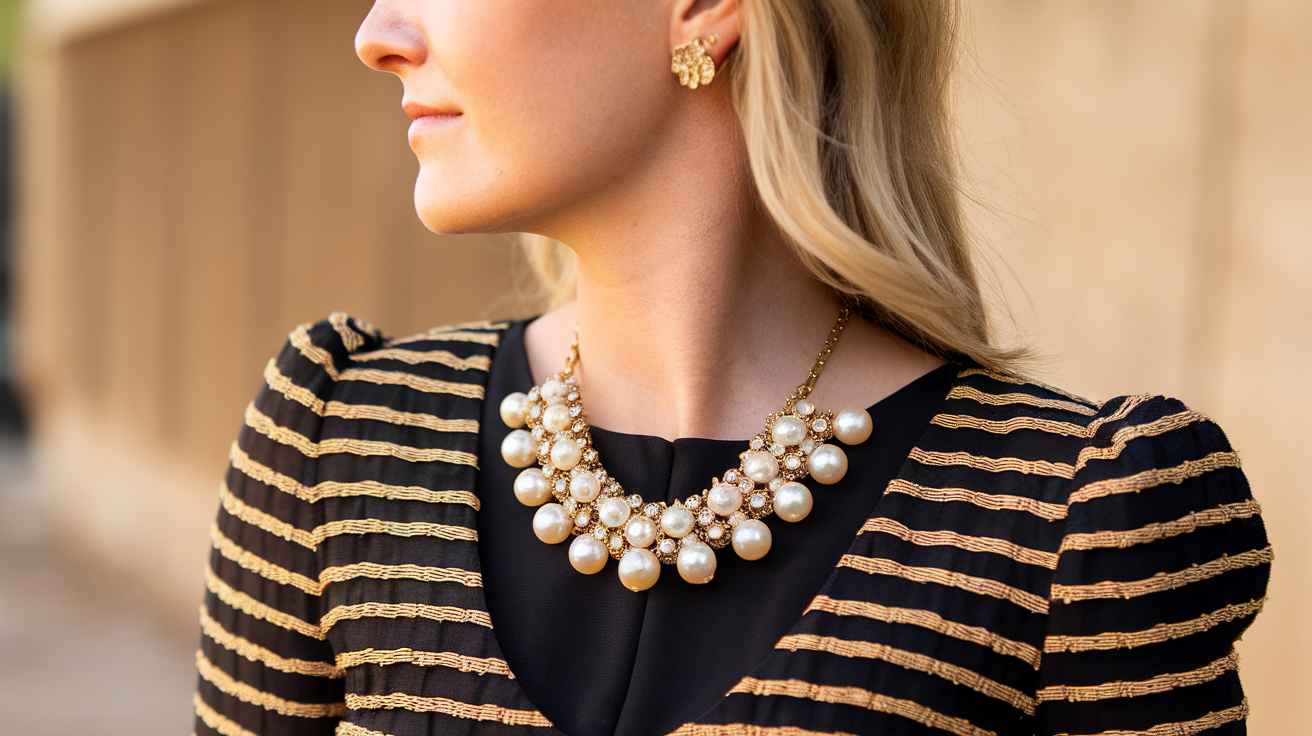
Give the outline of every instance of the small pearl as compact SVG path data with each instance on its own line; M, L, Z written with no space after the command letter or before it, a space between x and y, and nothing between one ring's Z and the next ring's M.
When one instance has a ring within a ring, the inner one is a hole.
M664 511L661 517L661 527L668 536L675 538L681 538L688 534L692 529L694 522L693 516L687 509L680 507L670 507Z
M572 520L562 505L554 503L550 503L540 507L533 517L533 531L540 540L548 544L558 544L568 538L574 525Z
M757 451L748 453L744 460L743 469L748 477L758 483L767 483L778 474L778 461L770 453L763 451Z
M530 433L523 429L516 429L508 434L502 442L501 451L504 460L513 467L524 468L534 463L536 456L536 448L535 443Z
M836 483L845 476L848 466L848 460L842 449L835 445L829 444L824 444L817 447L811 454L808 461L811 476L818 482L828 485Z
M567 437L556 441L552 447L550 453L551 463L560 470L569 470L576 466L581 458L581 451L578 445L572 440Z
M807 487L797 482L790 482L781 486L776 492L774 500L774 509L776 514L785 521L793 522L802 521L811 511L813 504L812 494Z
M625 499L617 497L611 497L600 503L598 507L598 519L607 527L613 528L621 526L627 521L631 513L630 507Z
M815 411L815 404L806 399L802 399L797 402L794 407L793 413L798 416L804 417L809 416Z
M642 548L649 547L655 540L657 536L657 528L656 523L645 517L636 517L628 522L625 532L625 537L633 547Z
M717 483L708 494L707 504L714 512L722 516L728 516L738 510L742 504L742 494L736 487L723 483Z
M592 536L584 534L576 537L569 549L569 559L572 566L582 574L593 574L600 571L605 566L608 554L603 544Z
M677 568L680 575L685 581L695 584L703 584L708 582L713 578L716 568L716 557L714 551L706 544L698 542L683 545L677 556Z
M570 480L569 488L571 496L576 500L582 503L587 503L592 501L599 495L601 487L598 478L591 471L581 471Z
M519 428L525 425L529 402L527 395L521 392L513 392L505 397L499 406L500 415L506 425L513 429Z
M800 444L807 435L807 427L803 421L793 416L783 416L773 423L771 436L774 441L785 446L794 446Z
M627 588L636 592L649 589L659 580L661 564L653 553L645 549L631 549L620 559L618 572L621 583Z
M546 403L551 404L555 404L562 403L567 393L567 389L564 383L558 379L552 378L543 384L541 394Z
M854 445L862 443L871 435L873 428L873 421L867 410L861 407L853 405L843 408L835 418L833 427L834 435L845 444Z
M752 519L744 521L735 527L732 537L732 545L738 556L746 560L757 560L764 556L770 549L772 544L772 535L768 526L761 521Z
M542 423L545 429L549 432L558 432L564 430L569 426L571 418L569 414L568 407L563 404L550 404L545 410L542 415Z
M521 503L532 507L539 506L552 498L550 485L544 474L539 468L534 467L523 470L514 482L513 488L515 496Z

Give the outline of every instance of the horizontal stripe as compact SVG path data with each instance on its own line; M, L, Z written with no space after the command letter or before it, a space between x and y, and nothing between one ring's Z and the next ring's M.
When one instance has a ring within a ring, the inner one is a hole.
M196 714L206 726L224 736L260 736L222 715L205 703L198 691L193 697L193 703Z
M1145 730L1117 730L1105 731L1094 734L1084 734L1080 736L1191 736L1233 722L1244 720L1249 714L1249 703L1245 697L1240 705L1217 712L1210 712L1206 715L1193 721L1160 724ZM1072 736L1071 734L1063 733L1055 736Z
M810 634L785 635L774 648L795 651L799 649L824 652L848 658L858 658L884 661L897 666L918 671L947 680L956 685L963 685L984 695L1002 701L1030 715L1035 714L1035 700L1015 689L993 680L967 668L951 664L935 658L882 644L872 642L847 640Z
M320 583L304 575L290 571L266 560L245 549L224 535L219 528L217 523L213 523L210 532L211 541L214 547L221 555L237 564L244 569L277 583L294 587L310 595L319 596L323 590Z
M926 610L890 607L864 601L835 599L819 594L808 606L804 613L815 610L841 616L859 616L888 623L912 625L927 629L937 633L986 647L997 653L1017 658L1038 669L1041 661L1041 654L1036 647L1006 638L983 627L971 626L945 619L937 613Z
M467 587L482 587L481 574L458 568L427 567L413 564L389 565L365 562L325 568L319 575L319 581L323 588L332 583L339 583L358 578L389 580L403 579L437 583L454 582Z
M1086 416L1093 416L1098 412L1095 408L1072 402L1053 399L1045 399L1022 393L1008 393L996 394L984 392L969 386L955 385L946 398L950 399L968 399L983 404L995 406L1002 406L1014 404L1020 404L1071 412Z
M312 550L317 547L314 533L296 527L246 503L232 493L225 482L220 483L220 498L222 507L225 512L247 524L280 538L295 543Z
M973 552L984 552L1002 555L1021 563L1055 569L1057 565L1058 554L1027 548L999 538L971 536L947 530L928 531L911 529L891 518L868 518L858 533L886 533L919 546L951 546Z
M1096 419L1086 425L1032 417L1015 417L1005 420L989 420L969 415L939 414L932 419L930 423L948 428L969 428L997 434L1006 434L1014 431L1025 430L1037 431L1064 436L1091 439L1104 424L1124 419L1131 411L1148 400L1150 396L1134 396L1127 399L1111 414Z
M342 721L338 723L335 732L335 736L391 736L385 733L368 729L353 723Z
M963 502L991 510L1003 510L1024 512L1049 521L1059 520L1066 517L1067 509L1064 505L1039 501L1034 499L1019 496L987 493L961 488L932 488L919 485L903 479L893 479L886 491L900 493L935 502Z
M760 726L742 723L730 724L700 724L686 723L668 736L856 736L847 732L829 731L817 731L791 726Z
M1196 618L1176 623L1162 623L1145 630L1129 632L1108 632L1092 635L1058 635L1046 637L1043 650L1047 653L1098 651L1135 648L1181 638L1207 631L1218 625L1258 614L1262 610L1266 598L1228 605L1216 611L1204 614Z
M352 355L352 360L356 362L376 360L395 360L412 365L430 364L435 363L459 370L470 370L489 371L492 357L480 355L462 358L447 350L418 351L399 348L384 348L377 350Z
M397 693L386 695L368 695L346 694L346 706L353 710L384 709L405 709L413 712L438 713L463 719L479 721L494 721L508 725L550 727L554 725L538 711L517 710L491 704L477 705L439 697L422 697Z
M783 680L762 680L746 677L731 689L727 695L748 694L758 696L782 696L807 699L819 702L854 706L904 717L931 728L940 729L959 736L997 736L994 732L980 728L961 718L951 717L909 700L894 698L857 687L847 687L818 685L795 679Z
M1062 542L1061 550L1089 550L1107 548L1122 549L1189 533L1201 528L1225 524L1232 520L1250 518L1260 514L1260 507L1256 501L1249 500L1220 506L1202 511L1192 512L1176 520L1150 524L1130 530L1068 534Z
M297 384L279 370L275 359L270 359L265 367L263 376L267 387L272 391L281 394L287 399L306 407L319 416L323 416L326 403L310 390Z
M958 465L996 473L1009 471L1027 474L1073 479L1076 468L1068 464L1051 462L1043 460L1032 461L1015 458L993 458L975 455L961 451L955 452L926 451L915 447L910 454L910 459L925 465L936 466L953 466Z
M344 345L348 351L353 353L365 344L365 337L349 323L349 316L342 312L332 312L328 319L329 323L341 337Z
M439 432L478 433L478 420L460 419L447 419L424 413L398 411L389 407L359 404L348 404L338 401L325 402L308 389L298 385L279 371L274 360L270 360L265 369L264 378L270 390L280 393L287 399L303 405L319 416L378 421L397 425L417 427Z
M1161 573L1149 578L1133 581L1107 581L1084 585L1070 585L1052 584L1049 598L1068 602L1102 599L1126 599L1175 589L1232 571L1270 563L1275 555L1271 546L1234 555L1228 555L1172 573Z
M312 324L299 326L293 330L289 337L289 342L306 358L312 362L321 366L330 378L334 381L338 380L339 373L329 352L314 344L307 328L314 325Z
M1113 433L1112 445L1105 447L1084 447L1079 454L1074 468L1078 471L1094 460L1109 460L1117 458L1130 441L1138 438L1159 436L1197 422L1208 421L1206 416L1191 410L1165 416L1144 424L1124 427Z
M840 560L839 565L871 574L878 574L898 577L919 583L933 583L958 588L970 592L1011 602L1035 613L1048 613L1048 601L1036 595L991 579L981 578L939 568L907 566L888 559L865 557L847 554Z
M484 399L484 386L477 384L453 382L429 378L405 372L362 368L352 368L341 372L339 380L343 382L354 381L383 385L401 386L425 393L448 394L473 399Z
M1136 697L1166 692L1177 688L1193 686L1213 681L1227 672L1237 670L1239 665L1237 653L1232 650L1229 655L1199 668L1187 672L1159 675L1142 681L1119 681L1089 686L1051 686L1040 689L1037 694L1037 700L1041 702L1051 701L1090 702L1111 699Z
M207 568L206 573L207 589L226 605L259 620L263 620L285 629L322 641L325 637L325 633L319 626L312 624L273 608L255 599L243 592L234 589Z
M981 375L996 381L1019 385L1030 385L1063 396L1073 401L1081 404L1097 406L1096 403L1054 387L1031 379L988 371L981 369L974 368L964 370L957 374L958 379L976 375Z
M476 509L480 507L477 497L471 492L459 490L448 490L436 491L416 486L399 486L389 485L370 480L355 482L323 481L310 488L254 460L234 442L230 448L229 459L233 467L254 480L276 488L307 502L314 503L326 498L340 498L362 496L382 498L390 500L417 501L428 503L446 503L467 505Z
M295 431L278 425L269 417L258 410L253 402L247 405L245 416L245 425L276 442L292 447L307 457L316 458L330 454L351 454L361 456L389 456L412 462L443 462L477 467L477 457L474 453L436 448L419 448L381 441L350 438L328 438L315 442Z
M434 652L418 651L408 648L388 650L369 649L343 653L336 656L337 667L345 668L370 664L376 665L409 664L426 667L445 667L464 672L473 672L480 675L489 674L501 675L515 679L504 659L489 657L476 657L450 652Z
M337 606L324 615L320 622L324 632L343 620L357 620L365 618L420 618L440 622L471 623L491 629L492 625L488 612L461 608L450 606L437 606L411 603L391 604L372 602L360 604Z
M217 621L210 616L203 605L200 609L200 621L202 633L221 646L252 662L256 662L278 671L309 676L336 679L344 676L343 670L339 667L327 662L282 657L268 649L228 631Z
M1097 481L1084 485L1070 495L1069 504L1082 503L1113 495L1136 492L1170 483L1176 484L1214 470L1232 467L1237 468L1241 466L1238 454L1233 452L1216 452L1197 460L1186 461L1178 465L1166 468L1154 468L1130 476Z
M497 347L499 343L499 333L478 332L461 330L436 330L408 337L400 338L389 341L388 345L410 344L415 342L434 341L461 342L474 343ZM489 326L485 329L498 329L494 326Z
M343 702L327 703L302 703L288 700L258 689L236 679L210 662L201 651L196 651L196 666L200 676L225 694L250 704L288 716L308 718L322 718L339 716L345 713L346 707Z

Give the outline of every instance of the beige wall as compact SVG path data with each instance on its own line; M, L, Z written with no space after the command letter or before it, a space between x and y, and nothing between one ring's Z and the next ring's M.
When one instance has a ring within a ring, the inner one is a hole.
M504 243L430 236L415 221L408 194L414 172L395 80L365 70L351 55L350 36L369 3L363 0L219 0L34 50L29 60L26 119L22 308L24 371L34 399L42 474L69 540L137 574L172 608L192 616L218 477L243 406L258 385L260 368L290 326L342 308L398 334L437 323L509 314ZM968 30L977 55L966 65L960 105L980 207L976 218L1019 324L1047 360L1040 377L1093 398L1144 392L1173 394L1217 418L1241 452L1278 551L1270 604L1241 647L1256 734L1296 733L1308 719L1312 642L1298 622L1312 612L1310 471L1300 460L1312 451L1312 435L1299 424L1312 407L1312 390L1299 373L1312 354L1312 45L1312 4L1299 0L971 0ZM462 293L431 291L441 259L467 276Z

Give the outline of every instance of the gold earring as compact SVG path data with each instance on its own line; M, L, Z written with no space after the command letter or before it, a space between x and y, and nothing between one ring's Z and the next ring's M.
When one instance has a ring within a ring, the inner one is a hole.
M712 33L706 40L696 39L675 49L673 53L671 71L677 74L681 85L694 89L701 85L707 85L714 79L716 70L713 59L705 54L705 50L718 41L718 36Z

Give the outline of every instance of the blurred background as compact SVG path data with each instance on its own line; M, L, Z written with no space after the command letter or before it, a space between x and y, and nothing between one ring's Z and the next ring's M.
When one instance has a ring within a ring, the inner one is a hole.
M352 54L353 32L371 4L364 0L0 0L0 664L0 721L9 734L179 734L189 732L196 616L218 484L245 405L260 385L261 369L294 325L345 310L398 335L449 322L523 315L510 287L522 270L506 238L438 237L421 227L410 205L416 165L407 145L398 81L364 68ZM1312 431L1312 383L1305 378L1312 348L1312 2L1292 0L966 0L968 52L958 93L976 225L1013 327L1045 356L1035 377L1095 399L1146 392L1174 395L1217 419L1240 451L1277 551L1269 603L1240 646L1255 735L1302 733L1312 718L1312 631L1299 623L1312 614ZM461 272L461 291L432 289L449 269Z

